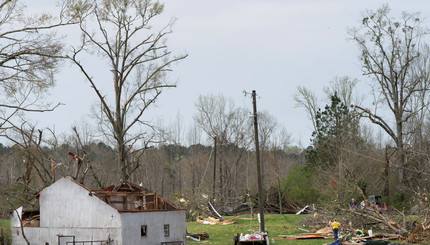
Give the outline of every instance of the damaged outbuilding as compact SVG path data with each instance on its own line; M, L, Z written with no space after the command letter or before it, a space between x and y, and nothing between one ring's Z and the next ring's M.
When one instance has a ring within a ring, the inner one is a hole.
M172 204L155 193L128 182L125 182L118 186L111 186L102 190L91 190L80 184L69 177L64 177L42 190L39 194L40 213L34 212L23 212L21 208L15 210L11 216L12 241L13 245L27 244L26 240L31 244L42 244L46 245L87 244L132 245L139 244L158 245L162 244L177 245L185 244L186 231L185 210L179 209Z

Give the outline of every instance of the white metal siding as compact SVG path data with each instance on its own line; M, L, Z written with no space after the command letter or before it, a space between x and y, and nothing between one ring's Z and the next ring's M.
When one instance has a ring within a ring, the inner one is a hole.
M95 196L90 196L89 191L71 180L67 178L62 178L50 186L44 189L40 194L40 227L68 227L83 228L87 227L96 228L120 228L121 224L119 212Z
M123 236L123 245L134 245L138 244L151 245L160 245L161 242L178 241L183 241L185 244L186 229L185 210L176 210L174 211L158 211L150 212L128 213L121 213L123 225L122 238ZM164 224L170 224L170 236L165 238L164 234ZM147 237L141 237L140 229L142 225L147 225Z
M25 235L28 240L30 244L45 245L47 242L50 245L58 245L58 235L74 235L76 241L85 241L108 240L109 238L114 241L109 245L121 245L121 229L104 229L96 228L92 229L72 228L51 228L29 227L25 227ZM20 228L12 228L12 245L25 245L27 244L24 239ZM66 244L66 241L72 241L72 238L61 238L61 245Z

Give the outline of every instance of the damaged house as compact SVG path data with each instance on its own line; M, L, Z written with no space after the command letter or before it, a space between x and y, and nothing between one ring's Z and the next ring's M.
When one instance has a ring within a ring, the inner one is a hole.
M14 211L11 218L12 240L13 245L27 244L26 239L30 244L53 245L79 244L110 245L134 245L139 244L156 245L181 245L185 244L186 229L185 210L176 207L156 194L129 182L125 182L118 186L111 186L101 190L91 190L80 184L69 177L64 177L42 190L39 195L40 212L23 212L21 207Z

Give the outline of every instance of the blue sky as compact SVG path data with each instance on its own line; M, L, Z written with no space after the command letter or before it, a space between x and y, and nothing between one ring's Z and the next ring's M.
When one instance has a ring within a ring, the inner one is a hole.
M243 95L243 91L257 90L258 97L258 110L269 111L291 135L295 145L308 146L312 131L311 123L303 109L295 107L292 97L298 86L306 86L322 96L322 88L329 85L329 81L338 76L349 76L360 81L358 93L365 94L370 79L361 76L357 47L348 38L346 31L347 27L358 26L364 9L376 9L386 2L377 0L350 1L346 0L241 0L229 1L225 0L211 1L189 0L165 1L165 11L158 21L165 23L172 17L177 17L173 35L169 39L170 48L177 53L187 53L189 57L174 67L171 77L178 80L178 87L166 91L159 100L157 107L150 111L148 118L159 118L166 124L173 122L179 113L186 127L192 123L192 118L196 111L194 105L199 95L223 95L234 100L237 106L252 109L250 98ZM66 104L54 112L33 117L38 123L39 127L54 127L58 133L69 131L72 125L88 119L89 109L93 101L93 92L76 69L66 63L57 78L57 87L51 92L53 101L60 101ZM399 16L402 11L413 12L421 11L421 15L426 18L430 15L430 2L423 0L393 0L389 2L393 14ZM29 1L28 6L33 10L48 9L54 6L52 0L43 0L36 3ZM71 30L69 38L78 35Z

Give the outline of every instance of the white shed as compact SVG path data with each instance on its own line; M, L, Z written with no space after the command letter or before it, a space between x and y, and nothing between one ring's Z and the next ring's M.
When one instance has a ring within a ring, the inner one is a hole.
M22 212L22 209L18 209L13 212L11 220L12 240L13 245L27 244L25 238L32 244L55 245L77 244L81 245L88 244L100 245L104 244L115 245L134 245L138 244L153 245L167 244L172 245L181 245L185 244L186 229L185 210L179 209L156 194L126 181L118 187L111 186L103 190L91 190L80 184L69 177L64 177L44 189L39 193L40 213L30 212Z

